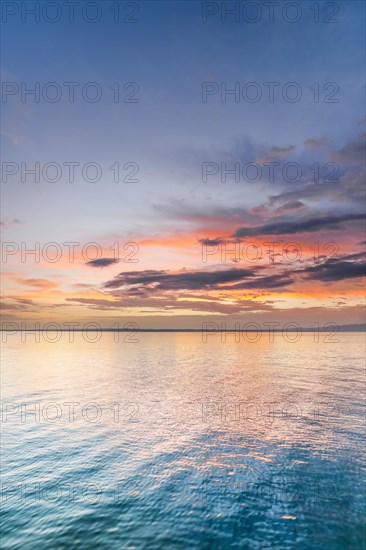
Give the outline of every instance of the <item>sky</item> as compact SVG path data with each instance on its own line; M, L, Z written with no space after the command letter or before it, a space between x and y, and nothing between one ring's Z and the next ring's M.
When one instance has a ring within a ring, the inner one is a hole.
M140 328L200 328L205 321L215 320L230 328L236 323L297 323L302 326L363 323L365 259L365 23L365 4L360 1L274 3L269 13L268 2L224 2L174 1L104 2L76 3L72 17L64 2L42 3L38 16L27 12L36 2L3 2L2 7L2 233L2 323L97 323L106 328L135 321Z

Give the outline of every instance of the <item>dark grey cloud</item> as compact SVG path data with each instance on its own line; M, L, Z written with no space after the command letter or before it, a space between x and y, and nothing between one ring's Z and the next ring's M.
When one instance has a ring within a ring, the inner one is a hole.
M355 253L349 255L345 255L340 258L338 259L342 261L356 260L360 260L365 258L366 257L366 253L364 250L363 252Z
M116 289L124 286L137 285L147 285L155 289L170 290L196 290L204 288L213 288L221 284L238 281L244 278L253 276L255 267L251 270L245 269L232 269L216 271L198 271L194 272L188 271L182 271L178 273L171 273L167 271L162 271L148 270L136 272L121 273L112 279L104 284L104 288L111 289Z
M233 238L237 238L266 235L282 235L311 232L322 230L337 230L344 229L344 222L348 222L366 219L364 212L359 214L348 214L340 216L324 216L300 220L282 221L278 221L255 227L241 227L233 234Z
M259 277L254 280L241 282L242 283L235 284L230 287L225 287L230 290L251 289L256 289L260 290L265 289L270 289L286 287L296 282L287 274L279 274L275 275L263 277Z
M351 278L358 278L366 276L366 262L354 263L347 261L339 261L331 259L322 264L306 268L301 272L308 274L309 279L327 282L338 281Z
M282 208L288 210L292 210L301 208L305 206L304 203L299 200L293 200L284 204Z
M114 258L110 258L106 257L105 258L101 258L93 260L86 262L86 265L99 268L100 267L106 267L113 264L118 263L118 260Z
M227 240L219 238L215 238L217 239L200 239L199 242L204 245L209 246L217 246L221 244L225 244L227 241Z

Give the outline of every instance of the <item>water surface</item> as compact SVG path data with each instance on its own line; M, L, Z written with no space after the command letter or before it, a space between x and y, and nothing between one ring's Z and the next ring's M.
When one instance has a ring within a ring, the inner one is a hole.
M324 334L316 344L313 334L303 334L299 342L288 343L278 334L272 344L264 333L258 343L236 342L233 335L227 335L226 342L215 336L204 343L199 333L142 333L132 338L105 332L97 343L86 342L79 333L71 343L67 332L55 344L29 336L25 344L13 336L3 347L3 414L2 431L3 489L2 548L7 549L178 549L316 549L360 549L364 547L363 441L364 334L337 334L338 342L324 342Z

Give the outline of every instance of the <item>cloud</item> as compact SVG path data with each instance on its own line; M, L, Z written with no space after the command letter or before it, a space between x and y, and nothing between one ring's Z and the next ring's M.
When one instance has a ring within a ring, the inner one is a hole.
M344 147L331 153L332 159L346 164L357 165L365 165L365 154L366 146L365 133L363 132L359 134L358 138L355 139L346 143Z
M22 224L26 223L25 222L19 219L15 218L5 223L4 221L0 222L0 225L5 227L8 226Z
M86 262L86 265L93 267L99 268L106 267L113 264L118 263L118 260L114 258L110 258L106 257L105 258L101 258L93 260Z
M327 143L326 137L325 139L324 137L319 139L313 138L307 139L304 141L304 145L307 147L314 149L315 148L319 148L324 147Z
M303 272L308 274L310 280L317 280L325 282L339 281L351 278L358 278L366 276L366 262L354 263L346 261L339 261L331 259L322 264L306 268Z
M268 162L272 162L273 159L277 159L286 157L296 149L295 145L290 145L287 147L279 147L273 146L269 148L261 147L256 148L259 157L255 159L257 163L262 164Z
M304 203L299 200L293 200L284 204L281 208L281 210L294 210L302 208L305 206Z
M360 214L348 214L340 216L325 216L300 220L280 221L255 227L244 227L240 228L234 233L233 237L238 238L265 235L284 235L298 233L314 232L316 231L329 229L336 230L344 229L344 222L356 221L365 219L366 215L364 213Z
M17 279L13 279L18 283L27 286L34 287L40 289L50 289L55 288L60 285L58 283L50 281L47 279L42 279L30 278L26 279L20 278L15 278Z
M271 147L268 152L269 155L273 157L281 157L285 156L296 149L294 145L290 145L287 147Z
M365 134L361 133L346 143L342 148L335 150L326 150L327 155L320 164L319 182L315 183L314 174L310 169L308 162L301 164L304 177L304 181L299 181L295 188L289 183L282 189L280 194L269 196L269 205L282 204L289 201L307 199L307 204L324 201L343 204L348 203L357 210L357 202L365 199ZM318 140L312 138L304 141L307 147L314 150L328 144L324 138ZM327 163L330 159L331 163Z
M230 290L251 289L256 289L258 290L279 288L288 286L296 282L286 274L279 274L265 277L260 277L254 280L242 282L231 286L226 288Z
M361 252L350 254L345 256L341 256L343 257L339 259L343 261L346 260L346 261L353 260L360 260L365 258L366 256L366 252L364 251L362 252Z
M0 305L1 310L25 312L25 311L32 312L36 311L36 305L34 301L29 299L23 299L11 296L5 297L4 298ZM11 299L11 302L7 301Z
M162 289L165 290L195 290L205 288L214 288L221 284L240 280L244 278L253 276L253 271L245 269L227 269L229 270L211 271L182 271L178 273L171 273L167 271L162 271L148 270L137 272L121 273L112 279L104 284L104 288L111 289L116 289L124 286L137 285L144 285L152 287L156 290Z
M294 189L289 187L277 195L269 195L269 205L272 206L285 203L289 201L305 199L318 203L321 199L342 204L349 203L356 208L359 201L365 199L365 176L363 167L359 167L347 171L339 177L339 181L333 183L329 182L324 182L320 184L314 184L314 182L308 182Z
M19 303L25 305L33 305L34 303L34 301L29 299L15 298L11 298L17 301Z
M219 238L214 238L216 239L199 239L199 243L206 246L219 246L220 244L224 244L228 241L227 240Z
M143 312L147 308L152 308L155 314L158 311L173 312L176 310L187 310L205 313L214 313L227 314L258 311L272 311L273 307L269 302L259 301L248 299L244 301L226 301L207 296L195 295L193 302L191 299L193 296L185 294L184 297L172 296L151 297L150 295L141 297L131 297L130 294L121 296L117 293L113 293L113 300L109 299L81 298L66 298L71 302L76 302L86 306L91 309L107 311L122 311L131 308L141 308Z

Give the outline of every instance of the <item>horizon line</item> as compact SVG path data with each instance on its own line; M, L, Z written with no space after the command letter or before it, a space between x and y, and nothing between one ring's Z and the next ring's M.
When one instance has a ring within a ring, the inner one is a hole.
M43 332L45 329L48 332L84 332L85 330L89 332L173 332L206 332L209 330L202 328L138 328L134 327L126 328L106 328L100 327L98 328L79 328L67 329L61 328L21 329L17 329L16 332ZM321 332L329 332L330 329L337 327L338 331L336 332L366 332L366 324L338 325L335 323L327 327L311 327L285 328L286 332L297 332L300 330L307 332L312 332L316 331ZM216 328L216 332L235 333L243 332L243 329L226 329ZM277 328L269 329L260 327L261 332L283 332L284 328ZM245 332L259 332L255 329L245 329ZM0 332L9 332L9 330L7 329L0 328Z

